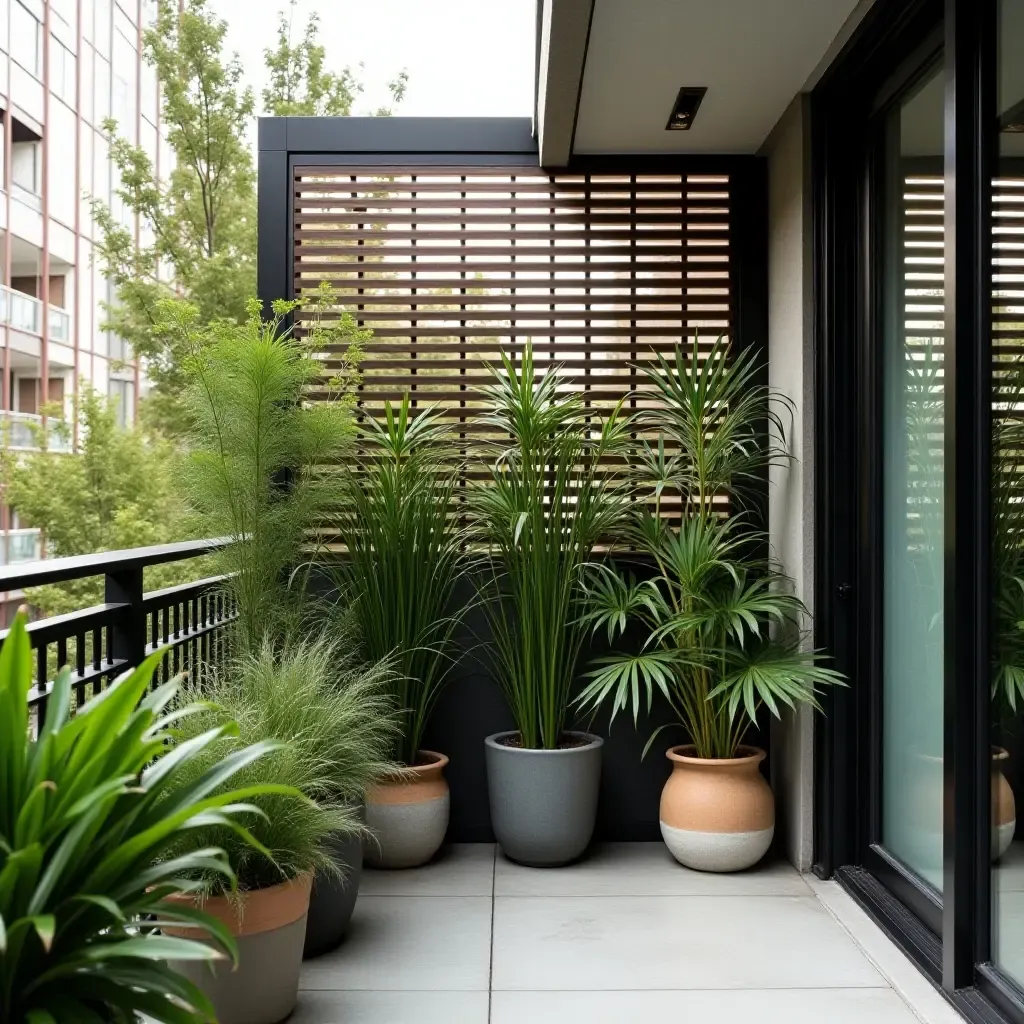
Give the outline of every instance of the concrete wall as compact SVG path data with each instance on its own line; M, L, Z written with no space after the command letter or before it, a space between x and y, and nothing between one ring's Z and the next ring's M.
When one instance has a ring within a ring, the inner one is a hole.
M769 532L773 553L794 581L795 592L810 608L813 604L813 393L811 214L808 96L802 93L794 99L761 150L768 160L769 192L769 377L771 386L794 403L792 411L784 410L788 449L794 460L771 471L769 497ZM813 712L806 707L772 724L772 780L777 802L777 844L798 869L809 870L813 855Z

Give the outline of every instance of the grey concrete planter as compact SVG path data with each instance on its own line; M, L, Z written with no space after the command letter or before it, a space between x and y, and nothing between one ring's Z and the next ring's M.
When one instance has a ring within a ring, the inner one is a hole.
M356 904L363 868L363 840L361 836L333 840L331 844L331 854L342 873L341 878L318 872L313 883L307 922L303 958L318 957L336 948L345 936Z
M201 907L225 924L236 939L239 957L237 969L226 958L210 965L197 961L170 961L171 968L188 978L204 991L214 1005L218 1024L278 1024L289 1016L296 1005L310 891L311 879L308 874L278 885L244 893L240 902L221 896L210 897ZM197 933L169 927L163 931L195 939ZM191 896L170 897L174 901L193 902Z
M583 732L569 734L589 741L585 746L552 750L536 750L504 745L500 740L517 733L505 732L486 737L485 748L492 827L505 855L524 865L542 867L566 864L580 857L589 845L595 825L600 781L603 739Z

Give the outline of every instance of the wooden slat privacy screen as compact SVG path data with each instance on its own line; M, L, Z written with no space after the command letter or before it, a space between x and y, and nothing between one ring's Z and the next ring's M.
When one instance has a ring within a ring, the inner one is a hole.
M363 364L363 407L375 414L384 399L397 399L409 388L418 405L441 403L455 430L471 447L474 415L481 405L473 389L487 379L500 351L517 352L531 338L538 359L559 363L566 387L580 389L594 409L607 408L626 394L634 408L644 402L635 366L698 335L704 349L734 327L734 269L730 254L730 177L726 174L549 174L535 167L400 167L388 166L296 166L294 173L294 295L309 298L323 280L330 283L339 305L375 333Z

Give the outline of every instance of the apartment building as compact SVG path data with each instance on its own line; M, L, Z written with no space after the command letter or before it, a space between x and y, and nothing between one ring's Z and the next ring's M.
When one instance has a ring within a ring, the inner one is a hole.
M0 275L0 357L4 369L0 391L0 415L7 425L3 435L7 445L32 449L49 408L58 402L71 422L77 393L87 384L113 398L127 423L134 419L139 395L140 370L123 340L101 329L104 318L101 303L110 297L110 287L93 258L95 228L90 198L104 199L144 243L147 229L115 199L116 175L100 125L113 116L125 138L142 145L157 166L168 166L169 156L159 128L158 78L141 57L143 31L156 15L156 0L0 0ZM0 564L37 558L41 553L40 535L5 507L0 507ZM50 431L54 444L73 449L77 436L63 441Z

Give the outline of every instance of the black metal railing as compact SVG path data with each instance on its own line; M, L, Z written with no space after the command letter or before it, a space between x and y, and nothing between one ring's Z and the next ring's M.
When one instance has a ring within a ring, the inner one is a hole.
M41 721L57 668L70 664L77 707L119 674L141 663L150 653L167 648L153 683L162 682L181 672L193 670L201 664L218 664L226 654L226 627L237 615L223 587L224 576L212 576L145 594L144 574L146 567L198 558L225 547L226 539L207 539L17 564L0 569L0 592L99 577L104 579L104 603L95 606L29 623L28 631L36 658L35 683L29 699Z

